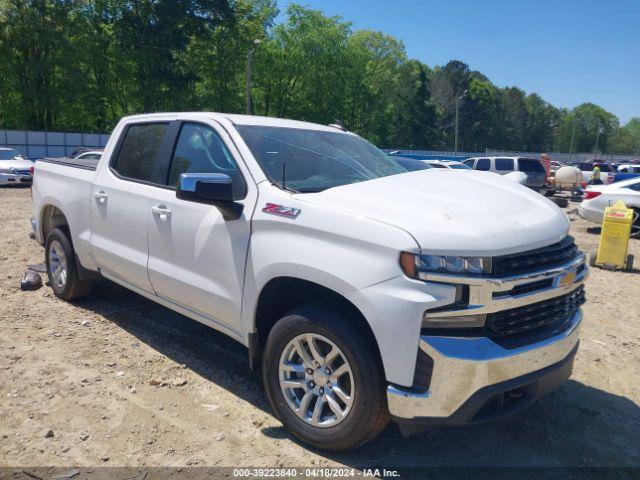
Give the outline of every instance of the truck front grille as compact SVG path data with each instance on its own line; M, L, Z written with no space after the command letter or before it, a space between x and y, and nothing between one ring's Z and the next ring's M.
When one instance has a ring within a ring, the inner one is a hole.
M484 328L487 336L506 348L513 348L554 335L566 329L579 308L585 301L584 287L582 285L570 293L543 301L512 309L489 314Z
M499 277L526 273L561 265L576 257L578 253L578 249L574 242L573 237L567 236L562 241L546 247L519 253L494 257L492 261L491 275Z

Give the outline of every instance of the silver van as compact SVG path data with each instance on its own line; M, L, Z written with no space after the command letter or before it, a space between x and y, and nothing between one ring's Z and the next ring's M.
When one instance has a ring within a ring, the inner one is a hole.
M525 185L537 191L541 191L546 190L546 172L544 166L540 160L525 157L513 156L488 156L484 157L474 157L464 160L464 164L476 170L485 171L489 171L503 175L516 171L524 172L527 177Z

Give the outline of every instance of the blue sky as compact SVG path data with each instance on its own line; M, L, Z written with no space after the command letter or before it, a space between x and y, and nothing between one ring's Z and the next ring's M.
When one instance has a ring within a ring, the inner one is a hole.
M633 117L640 117L640 0L431 0L300 0L295 2L323 11L328 15L338 15L351 22L354 29L370 29L383 31L403 41L409 57L418 59L431 66L444 64L453 59L461 60L485 74L498 86L517 86L528 92L536 92L556 106L571 108L584 102L593 102L616 114L623 124ZM278 0L279 8L284 11L290 0Z

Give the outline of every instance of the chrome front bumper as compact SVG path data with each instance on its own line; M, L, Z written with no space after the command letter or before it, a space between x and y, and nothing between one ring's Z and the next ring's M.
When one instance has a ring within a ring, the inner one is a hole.
M446 418L452 416L471 396L482 388L517 378L562 362L575 348L578 342L578 335L582 314L579 310L572 320L570 328L561 334L543 341L513 350L504 349L486 337L464 338L422 336L420 340L420 348L435 360L431 383L427 392L419 393L389 385L387 393L389 410L393 417L404 419L432 418L437 417Z
M433 369L428 391L422 392L391 385L387 389L389 411L397 420L428 419L446 419L455 415L469 399L482 390L490 390L493 386L551 368L573 358L579 340L578 335L583 312L579 309L564 331L549 338L516 348L508 349L503 347L486 337L463 337L424 335L420 337L419 348L433 360ZM432 315L440 317L491 313L519 307L550 299L571 292L584 283L588 275L588 268L585 263L585 257L582 253L573 260L559 267L524 275L498 279L459 277L431 274L424 280L457 284L470 285L469 306L454 310L442 310ZM520 295L509 295L515 287L548 279L545 287ZM431 312L426 312L424 321L428 322Z

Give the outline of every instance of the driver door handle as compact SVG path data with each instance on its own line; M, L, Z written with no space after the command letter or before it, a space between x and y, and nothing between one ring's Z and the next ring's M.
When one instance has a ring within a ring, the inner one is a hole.
M161 205L157 205L159 206L153 206L151 209L152 213L159 216L160 220L164 222L168 220L168 219L171 215L171 210L166 207L167 206Z
M101 190L94 193L95 200L96 199L97 199L99 203L105 203L108 197L108 194L105 192Z

